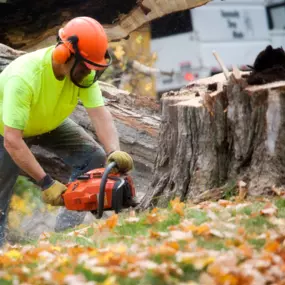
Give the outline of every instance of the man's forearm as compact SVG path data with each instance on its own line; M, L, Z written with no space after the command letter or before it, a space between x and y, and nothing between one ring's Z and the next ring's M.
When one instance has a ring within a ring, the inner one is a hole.
M117 131L112 119L110 119L103 124L98 126L94 125L94 122L93 124L96 129L96 133L99 140L102 145L103 145L105 150L107 154L115 150L119 150L120 148L119 140Z
M103 146L107 154L111 152L116 150L120 150L120 146L119 142L118 133L115 126L112 115L111 114L109 110L104 106L101 107L93 108L86 109L90 118L97 135L98 139Z
M16 164L26 173L37 181L40 181L46 174L45 172L36 159L24 141L25 140L19 140L19 142L15 143L7 142L5 143L5 147L7 151L10 155Z

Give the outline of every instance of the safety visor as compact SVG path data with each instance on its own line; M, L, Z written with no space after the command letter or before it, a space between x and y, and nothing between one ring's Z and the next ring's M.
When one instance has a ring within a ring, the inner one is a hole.
M107 50L104 57L101 61L102 62L93 62L85 58L79 54L79 56L77 53L77 59L83 61L87 68L91 70L100 70L105 69L111 65L112 63L112 59L110 54L108 50Z
M105 69L111 65L112 61L111 55L110 54L107 49L105 56L101 62L95 62L97 63L87 60L86 58L82 57L82 59L87 68L91 70L101 70Z
M110 66L112 62L112 59L108 51L107 51L105 55L104 61L99 64L100 63L95 63L86 59L79 54L75 54L75 62L71 70L71 79L73 83L77 86L81 88L88 88L96 82L100 77L108 66Z

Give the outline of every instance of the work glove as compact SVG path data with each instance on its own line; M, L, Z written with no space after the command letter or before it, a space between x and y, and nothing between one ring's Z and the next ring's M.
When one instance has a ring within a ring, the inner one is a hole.
M42 192L42 199L44 202L53 206L62 206L64 205L64 201L62 195L67 189L67 187L63 184L58 181L54 180L48 175L46 175L40 183L40 185L43 191Z
M133 160L129 154L123 151L116 150L118 151L114 151L109 154L107 160L107 164L109 164L111 162L116 162L117 165L114 168L112 172L115 173L125 173L133 169L134 165Z

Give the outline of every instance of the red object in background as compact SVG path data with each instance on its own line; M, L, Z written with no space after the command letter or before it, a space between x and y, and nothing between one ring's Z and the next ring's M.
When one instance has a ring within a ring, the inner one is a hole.
M184 79L188 81L192 81L196 78L195 77L192 73L185 73L184 78Z

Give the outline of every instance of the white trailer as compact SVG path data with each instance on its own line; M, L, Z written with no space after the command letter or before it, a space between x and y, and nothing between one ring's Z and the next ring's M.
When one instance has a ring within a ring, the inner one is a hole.
M173 14L157 20L151 23L151 30L152 34L151 47L152 52L156 52L158 56L156 67L162 70L169 71L173 70L175 75L171 78L162 76L157 78L156 83L156 91L160 93L165 91L178 89L195 79L208 76L221 70L211 51L216 50L223 60L226 66L231 69L233 64L244 70L247 64L252 64L257 54L269 44L271 44L275 47L285 46L285 1L281 0L214 0L206 5L198 8Z

